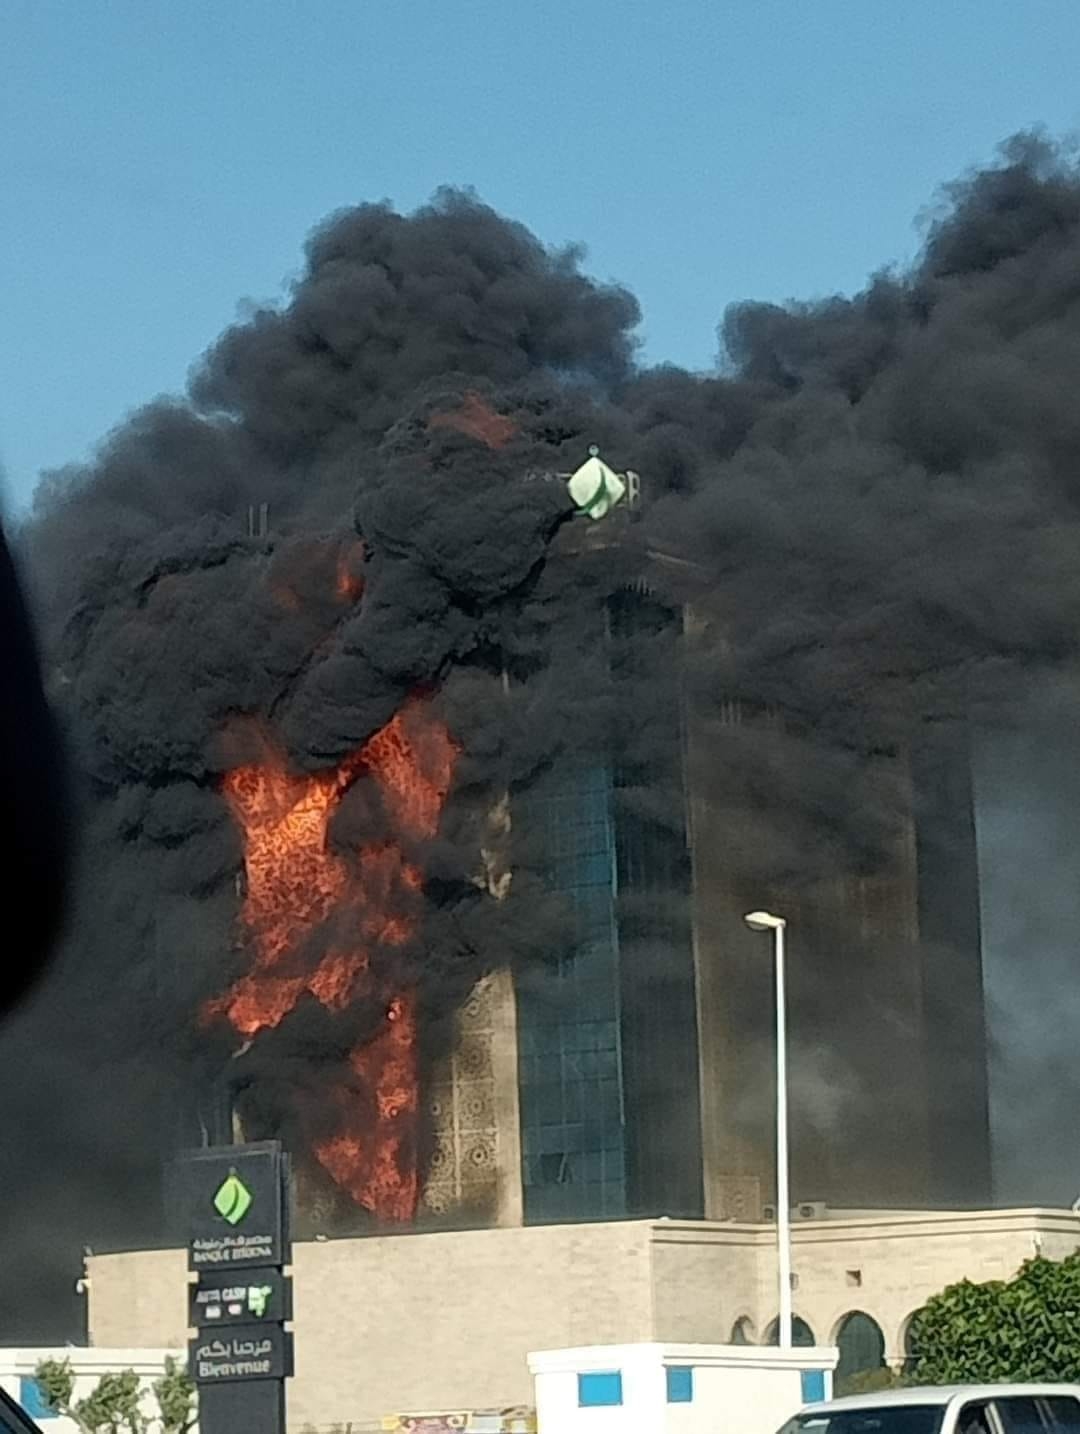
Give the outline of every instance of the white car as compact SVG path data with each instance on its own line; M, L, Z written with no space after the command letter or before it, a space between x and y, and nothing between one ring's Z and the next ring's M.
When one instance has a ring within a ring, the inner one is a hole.
M30 1419L4 1390L0 1387L0 1434L41 1434L39 1427Z
M1080 1384L999 1384L943 1387L916 1387L840 1398L807 1407L785 1424L779 1434L1080 1434Z

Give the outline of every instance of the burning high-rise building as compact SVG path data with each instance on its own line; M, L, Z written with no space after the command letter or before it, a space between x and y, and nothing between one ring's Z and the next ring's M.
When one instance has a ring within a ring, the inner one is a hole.
M70 936L50 984L4 1036L12 1152L34 1145L41 1160L0 1170L9 1244L3 1282L39 1285L43 1257L67 1288L66 1246L160 1238L149 1197L169 1148L241 1132L279 1135L294 1151L310 1219L334 1228L759 1208L771 1192L770 965L740 920L746 908L775 904L790 921L794 1193L843 1204L978 1203L988 1191L985 1048L967 727L1006 726L1049 675L1067 692L1079 670L1072 481L1080 454L1069 382L1078 326L1072 283L1080 241L1080 180L1068 157L1028 139L954 192L911 272L876 277L862 294L807 306L737 305L724 322L725 368L708 377L635 367L636 301L466 196L446 194L411 217L364 205L319 227L289 300L238 322L204 358L184 399L152 405L112 434L90 464L47 484L25 538L79 789L85 839ZM643 473L646 500L594 521L580 514L563 481L596 442L613 466Z
M550 640L574 642L612 685L614 728L600 744L588 733L493 807L487 845L476 851L486 894L497 902L513 886L515 830L526 835L526 857L564 914L555 942L532 964L483 975L458 1008L436 1059L425 1061L412 992L380 986L386 1025L350 1054L317 1095L327 1133L312 1145L316 1161L354 1205L302 1190L305 1217L347 1229L438 1222L507 1223L651 1216L759 1217L773 1187L770 964L743 928L741 913L765 894L790 916L795 1194L803 1201L867 1207L984 1204L991 1198L986 1056L969 761L961 722L930 723L916 745L865 755L891 800L863 869L831 866L800 881L767 873L755 848L754 817L708 775L754 759L765 774L795 739L781 710L753 713L734 700L709 713L684 678L685 649L723 623L693 570L640 542L639 512L620 510L596 529L581 515L554 540L544 564L555 587L575 565L618 576L563 618ZM370 943L404 944L422 875L394 845L361 846L353 875L327 849L333 806L362 771L386 788L403 839L434 836L453 770L454 743L423 702L413 704L335 770L289 779L271 756L229 772L224 790L245 834L244 925L253 941L252 969L210 1007L250 1041L286 1017L305 993L330 1010L347 1010L370 977ZM240 1102L218 1135L279 1129L279 1108L268 1127L242 1115L259 1097L242 1075L229 1083ZM338 932L318 962L290 970L305 940L332 913ZM496 419L470 394L458 416L486 444ZM501 653L503 698L519 680L513 659ZM642 711L642 682L655 689Z

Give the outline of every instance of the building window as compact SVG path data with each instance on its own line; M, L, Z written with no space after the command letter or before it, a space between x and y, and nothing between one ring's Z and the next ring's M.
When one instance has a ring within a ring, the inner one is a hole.
M41 1386L35 1378L24 1376L20 1378L19 1402L26 1413L36 1420L51 1420L57 1417L56 1411L48 1402Z
M901 1340L904 1356L904 1372L909 1373L913 1372L919 1356L916 1338L916 1311L904 1323Z
M802 1370L801 1375L801 1392L803 1404L807 1404L824 1401L826 1397L825 1375L823 1371L817 1370Z
M794 1316L792 1320L792 1343L794 1347L814 1347L817 1342L813 1331L800 1317ZM764 1342L767 1346L777 1346L779 1341L779 1325L777 1320L773 1320L766 1331Z
M836 1372L836 1378L839 1384L853 1376L880 1369L885 1366L885 1342L881 1328L872 1317L861 1311L852 1311L842 1319L835 1335L835 1343L839 1350L839 1360Z
M622 1405L623 1400L621 1371L578 1373L578 1407L606 1407Z
M748 1316L741 1316L733 1325L730 1337L730 1344L738 1346L752 1345L754 1331L752 1322Z
M549 1185L554 1184L567 1184L573 1181L573 1171L570 1157L564 1152L548 1152L540 1155L540 1183Z
M667 1403L689 1403L693 1401L693 1368L689 1366L666 1366Z

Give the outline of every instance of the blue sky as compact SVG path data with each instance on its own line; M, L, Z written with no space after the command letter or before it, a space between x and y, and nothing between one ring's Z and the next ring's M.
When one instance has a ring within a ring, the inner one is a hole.
M248 299L275 299L298 265L303 236L324 213L359 200L384 198L411 209L442 183L467 184L551 243L584 240L592 272L629 283L644 304L645 357L704 368L715 356L715 326L727 302L740 298L809 297L858 287L872 268L909 257L918 243L915 221L942 182L988 156L1005 135L1036 122L1061 135L1077 127L1080 9L1075 0L907 0L902 4L865 0L545 0L532 4L449 0L4 0L0 12L0 206L5 244L0 315L0 447L11 503L25 504L40 470L82 457L129 410L158 393L182 388L189 365Z

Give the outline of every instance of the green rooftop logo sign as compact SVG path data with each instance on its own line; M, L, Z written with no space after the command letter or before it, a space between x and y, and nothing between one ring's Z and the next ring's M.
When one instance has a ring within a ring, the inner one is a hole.
M598 446L592 445L589 450L589 458L569 478L567 485L571 498L579 510L594 520L602 518L624 498L628 490L628 479L614 471L600 459Z
M234 1170L221 1184L214 1196L213 1202L215 1210L229 1225L236 1226L242 1221L250 1209L253 1197Z

